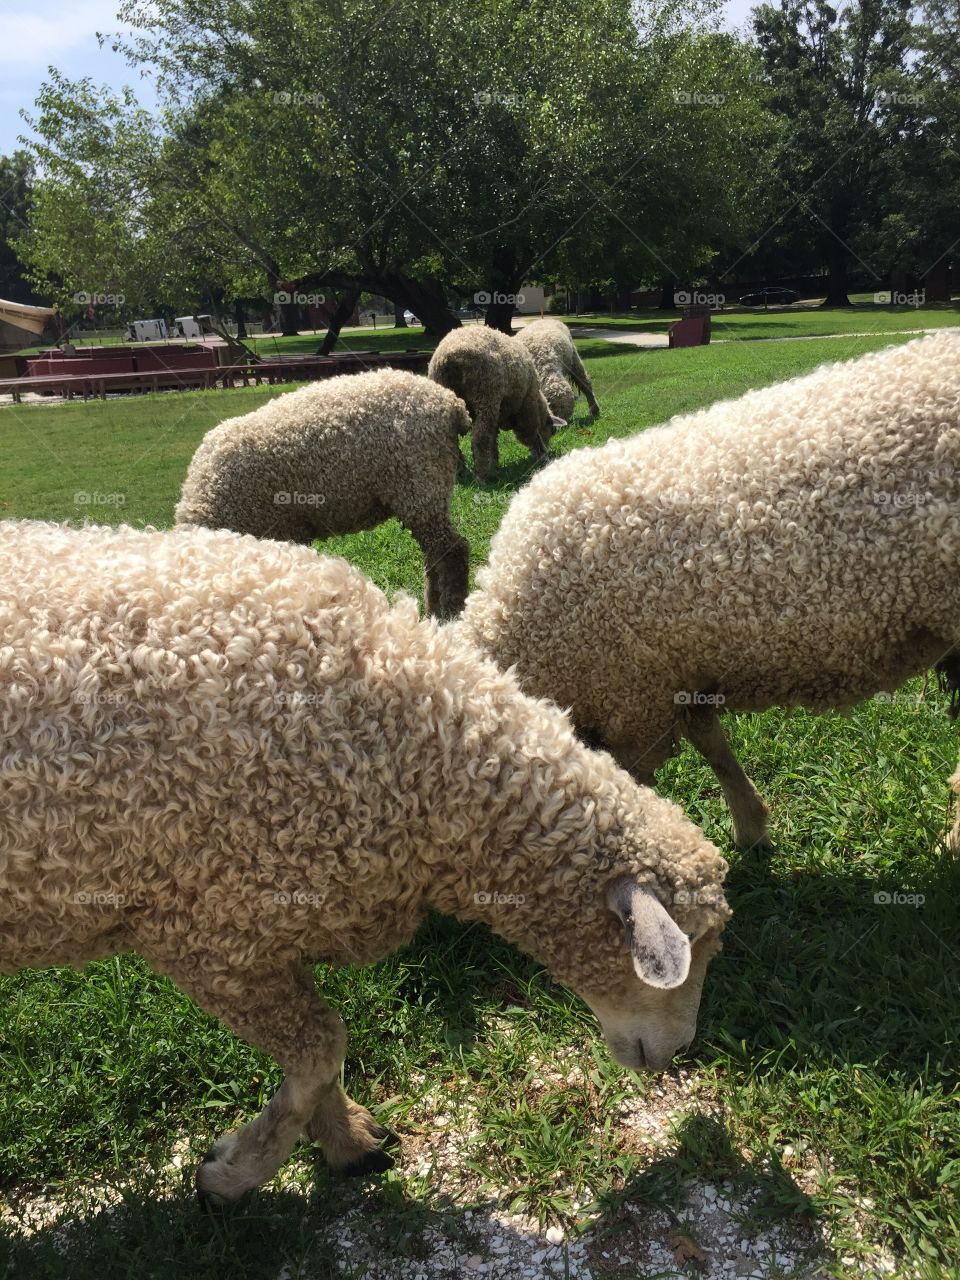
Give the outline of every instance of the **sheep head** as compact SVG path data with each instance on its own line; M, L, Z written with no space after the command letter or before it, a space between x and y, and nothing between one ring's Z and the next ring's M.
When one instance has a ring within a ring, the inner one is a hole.
M566 425L575 410L576 396L565 377L555 374L545 378L542 384L542 391L547 401L550 412L555 419L555 424Z
M608 887L606 901L610 912L619 920L623 933L622 962L602 992L579 991L599 1020L612 1056L622 1065L635 1070L664 1071L676 1053L685 1050L694 1039L704 978L710 959L720 948L721 927L712 913L689 915L684 922L691 931L686 933L668 912L651 889L630 876L620 877Z

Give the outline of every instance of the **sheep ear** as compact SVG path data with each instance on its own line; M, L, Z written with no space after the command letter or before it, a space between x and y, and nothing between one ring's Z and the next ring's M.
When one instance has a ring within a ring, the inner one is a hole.
M622 877L611 885L607 893L607 903L624 925L626 943L631 952L635 970L644 982L655 988L668 989L682 985L689 973L691 954L689 939L670 916L654 894L631 877Z
M567 421L551 413L550 416L550 423L555 429L559 429L567 425Z

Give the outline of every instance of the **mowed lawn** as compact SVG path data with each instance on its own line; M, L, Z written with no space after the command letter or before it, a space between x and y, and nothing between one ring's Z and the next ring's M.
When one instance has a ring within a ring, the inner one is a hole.
M723 951L708 972L697 1040L687 1060L661 1081L626 1074L610 1061L591 1015L535 964L479 926L432 918L406 950L365 971L317 971L321 989L343 1014L350 1036L345 1085L400 1134L404 1147L396 1169L373 1184L340 1184L305 1147L275 1183L221 1216L200 1216L192 1199L193 1166L216 1134L257 1112L280 1081L276 1065L235 1039L132 956L99 963L83 971L26 972L0 979L0 1277L300 1280L368 1274L361 1260L342 1270L344 1247L330 1224L350 1221L372 1250L402 1259L393 1274L414 1280L434 1232L453 1221L467 1251L487 1258L471 1227L504 1201L590 1242L591 1274L609 1280L641 1277L644 1233L682 1213L692 1186L725 1184L752 1202L745 1229L758 1237L786 1225L803 1243L824 1242L800 1274L850 1276L883 1262L889 1274L926 1280L960 1275L960 1108L957 1088L960 864L942 846L959 737L933 679L840 717L779 714L728 718L735 749L772 807L775 853L740 855L729 846L729 821L712 772L688 749L662 769L660 783L731 857L728 895L735 912ZM284 390L164 394L98 403L0 409L0 512L4 516L169 525L191 452L209 427ZM639 351L597 340L580 343L604 412L596 423L580 408L553 444L556 453L629 434L668 417L899 340L893 335L787 343L735 342L687 351ZM503 433L501 480L493 487L458 485L453 513L481 564L507 502L529 472L524 449ZM393 521L374 531L327 542L390 591L419 591L422 568L417 544ZM665 1126L631 1127L624 1116L662 1113L672 1098ZM790 1274L773 1259L764 1275Z

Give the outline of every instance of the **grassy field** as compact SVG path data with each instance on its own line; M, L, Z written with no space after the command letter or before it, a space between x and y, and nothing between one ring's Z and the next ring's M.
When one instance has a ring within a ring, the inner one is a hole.
M960 324L960 304L931 304L920 308L879 306L864 300L848 308L822 308L804 305L767 310L743 310L715 312L712 317L712 338L722 340L802 337L807 338L864 333L877 335ZM668 313L646 312L642 313L569 317L564 318L573 328L603 328L665 334L677 317Z
M590 1014L530 961L480 927L433 918L410 947L375 968L320 973L321 988L343 1015L351 1036L345 1084L403 1138L398 1167L375 1184L340 1184L304 1149L274 1184L222 1216L199 1216L192 1199L192 1169L215 1134L257 1111L279 1082L277 1067L230 1036L133 956L73 971L23 972L0 983L0 1278L313 1280L335 1275L418 1277L439 1236L457 1240L462 1257L449 1276L469 1275L487 1265L486 1227L502 1204L562 1229L568 1260L579 1240L595 1280L696 1274L695 1268L653 1269L646 1248L678 1222L696 1240L699 1220L689 1207L706 1183L750 1207L740 1228L755 1241L794 1238L790 1268L758 1245L754 1260L762 1275L960 1276L960 1112L957 1086L960 864L942 850L949 776L959 749L942 694L918 683L890 700L872 700L849 717L768 714L730 722L735 749L772 806L775 853L742 855L730 849L728 819L713 776L689 749L665 766L660 783L732 858L727 892L735 911L723 952L710 969L691 1059L659 1081L631 1076L610 1062ZM2 515L168 525L191 452L209 426L279 393L252 389L0 410ZM596 423L579 412L554 442L555 453L636 431L670 416L897 340L896 335L790 343L736 342L688 351L640 351L595 340L581 343L604 413ZM348 557L389 590L420 591L419 549L394 522L323 547ZM523 449L502 434L502 476L496 487L458 486L453 512L480 563L512 493L527 473ZM921 906L876 900L895 891L924 897Z

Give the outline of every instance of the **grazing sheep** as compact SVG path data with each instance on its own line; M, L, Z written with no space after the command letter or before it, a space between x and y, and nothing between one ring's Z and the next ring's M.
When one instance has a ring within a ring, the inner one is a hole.
M761 711L771 707L846 708L937 663L955 689L960 677L960 334L945 331L730 400L551 464L513 499L462 616L467 635L504 667L514 666L524 690L567 706L587 740L602 743L640 780L650 780L681 734L690 738L714 769L730 807L736 842L753 845L766 840L767 808L728 747L719 711Z
M500 427L511 429L539 462L549 460L548 443L555 429L565 425L564 419L553 415L540 389L536 367L523 347L502 333L484 326L456 329L445 336L436 348L428 368L428 378L452 391L464 401L472 421L472 445L475 471L478 478L484 482L494 480L499 466L498 434Z
M580 745L561 710L531 698L452 630L420 619L409 597L390 607L383 593L346 562L282 543L196 527L160 532L8 522L0 524L0 723L3 804L0 808L0 973L28 966L77 964L131 949L284 1069L284 1085L256 1120L218 1140L197 1173L200 1194L228 1201L274 1176L303 1132L322 1145L332 1167L350 1173L387 1168L383 1128L338 1085L347 1040L342 1022L315 991L310 964L371 964L409 940L429 908L488 925L535 956L595 1009L613 1054L628 1067L662 1069L693 1036L704 973L728 914L720 887L727 864L680 809L635 783L611 758Z
M411 532L423 551L425 570L425 608L431 614L450 617L460 611L468 589L469 546L452 525L449 508L460 460L459 437L470 428L464 405L452 394L409 372L386 369L331 378L275 398L249 414L222 422L204 437L189 467L176 513L177 524L206 526L301 543L371 528L394 516Z
M537 370L541 389L552 413L567 421L573 414L576 397L570 386L570 380L586 398L591 412L595 416L601 412L593 391L592 383L576 349L568 327L560 320L545 317L521 328L514 339L530 354Z

